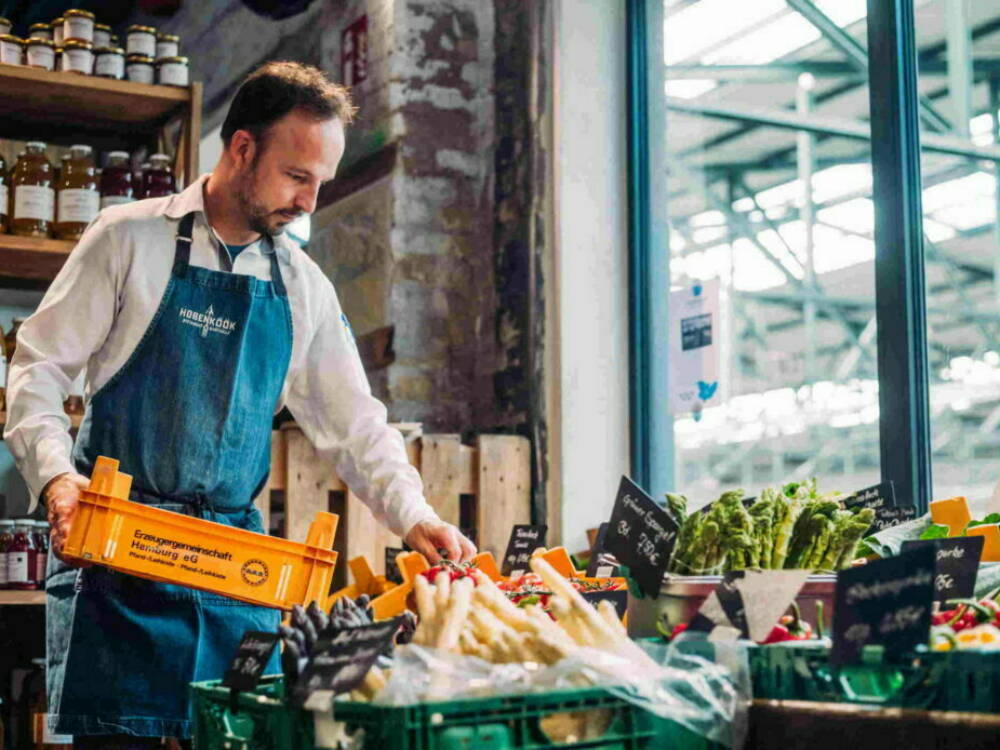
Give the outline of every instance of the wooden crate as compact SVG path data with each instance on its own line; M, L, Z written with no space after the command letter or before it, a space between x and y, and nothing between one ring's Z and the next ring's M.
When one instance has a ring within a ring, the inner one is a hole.
M473 446L462 444L458 435L421 435L419 425L393 425L403 432L410 461L422 475L426 498L443 520L466 527L470 520L477 533L477 545L499 557L504 553L512 525L530 522L530 443L525 437L510 435L480 435ZM401 546L401 540L377 523L368 509L326 462L321 461L300 428L292 422L273 433L271 475L255 502L265 518L265 528L270 528L271 510L280 508L284 516L278 533L294 541L302 541L317 510L329 510L341 516L335 546L344 562L335 573L335 585L345 584L346 561L363 554L377 574L384 574L384 548ZM462 518L463 496L466 503L466 519Z

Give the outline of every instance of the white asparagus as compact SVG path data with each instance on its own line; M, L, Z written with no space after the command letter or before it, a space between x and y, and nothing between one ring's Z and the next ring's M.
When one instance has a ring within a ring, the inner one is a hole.
M458 643L459 634L468 617L474 586L472 579L466 577L456 581L452 589L451 599L442 615L440 626L435 643L436 647L448 651L454 651Z
M414 581L414 592L418 613L420 619L412 641L419 645L426 645L435 626L435 590L425 576L418 574Z
M439 612L446 607L451 595L451 579L449 570L440 570L434 578L435 594L435 603Z
M592 632L597 638L599 643L605 643L609 646L622 641L624 637L610 627L597 612L572 585L569 581L557 572L547 561L540 557L536 557L531 560L532 570L541 577L556 595L565 599L572 607L575 612L582 616L588 630ZM626 635L624 640L628 640Z
M627 633L621 620L613 603L607 600L601 600L597 606L598 612L610 626L614 629L621 635L627 638Z

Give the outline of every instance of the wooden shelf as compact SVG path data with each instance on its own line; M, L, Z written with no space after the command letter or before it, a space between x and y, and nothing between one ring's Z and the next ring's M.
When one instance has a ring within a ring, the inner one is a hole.
M28 591L5 590L0 590L0 606L7 605L45 605L46 595L45 590Z
M21 237L8 234L0 234L0 275L6 277L44 281L51 281L62 267L75 244L71 241L67 241L29 237Z
M66 415L69 417L71 424L71 428L78 430L82 422L83 415L71 414L73 415ZM6 423L6 412L0 411L0 440L2 440L2 430Z
M192 98L191 89L171 86L151 85L62 72L51 72L36 68L0 64L0 105L6 131L11 125L40 124L47 127L57 126L114 131L134 129L138 126L155 126L184 111Z

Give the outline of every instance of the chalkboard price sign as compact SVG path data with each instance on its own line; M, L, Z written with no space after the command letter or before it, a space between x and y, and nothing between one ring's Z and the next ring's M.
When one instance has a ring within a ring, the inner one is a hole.
M384 562L386 579L394 583L399 584L403 583L402 574L396 562L396 556L406 551L402 548L392 547L385 547L385 558Z
M591 550L586 573L586 577L610 577L618 575L617 565L614 565L612 560L608 560L606 543L609 524L604 522L599 525L594 545Z
M973 597L979 566L985 539L981 536L971 536L929 540L915 540L902 542L902 552L906 552L923 547L929 547L935 549L937 568L935 579L935 600L942 602L952 599Z
M917 511L914 505L909 506L887 507L875 509L876 515L874 523L868 533L872 534L892 527L917 518Z
M897 556L840 571L836 582L831 661L837 664L855 663L860 660L863 648L868 645L882 645L888 658L902 656L928 640L931 620L931 605L934 594L936 567L935 548L923 547Z
M246 631L243 636L229 667L224 676L222 684L231 688L236 691L244 692L253 690L257 686L279 638L277 633L257 631Z
M679 529L672 517L627 477L623 476L620 484L609 525L606 541L607 550L621 563L628 566L631 576L646 594L656 598L659 594L662 578L674 547Z
M501 574L505 576L519 576L530 570L530 563L532 552L539 547L545 547L547 529L547 525L515 525L512 529L507 548L501 567Z
M301 706L306 704L312 694L321 692L333 695L348 692L359 686L379 655L386 650L399 628L403 618L398 617L391 620L382 621L369 625L338 630L335 635L317 640L308 665L295 686L295 696Z
M844 501L845 507L850 510L869 508L876 510L883 508L891 508L896 506L896 500L894 484L891 480L858 491L847 497Z
M600 601L607 600L611 602L614 606L619 618L624 617L627 609L628 589L619 590L582 592L583 598L589 602L596 608Z

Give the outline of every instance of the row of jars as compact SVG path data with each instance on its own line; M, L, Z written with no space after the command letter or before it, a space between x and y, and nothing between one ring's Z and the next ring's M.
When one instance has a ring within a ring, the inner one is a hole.
M0 519L0 589L33 590L45 588L45 574L49 549L49 526L48 522L29 519Z
M189 82L189 60L179 55L179 36L158 32L153 27L134 25L126 29L126 49L118 47L118 38L112 34L109 26L95 23L95 15L85 10L70 10L50 24L38 23L29 26L29 38L23 40L10 34L11 22L0 17L0 63L37 67L42 69L77 73L150 84L187 86Z
M47 155L45 142L27 142L12 170L8 174L4 160L0 155L0 231L22 236L49 237L66 240L77 240L102 208L145 198L161 197L177 192L169 155L153 153L137 175L133 172L130 155L124 151L109 152L103 169L96 169L92 148L87 145L73 145L63 157L60 169L54 169Z

